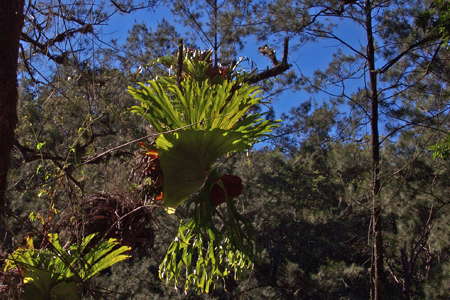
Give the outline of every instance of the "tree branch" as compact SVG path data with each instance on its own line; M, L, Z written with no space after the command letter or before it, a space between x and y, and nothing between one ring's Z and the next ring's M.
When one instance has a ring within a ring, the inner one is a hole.
M53 38L49 39L45 43L41 43L23 32L21 34L20 39L34 46L38 51L40 53L46 56L50 59L54 61L55 63L64 65L68 63L67 56L67 52L63 52L62 54L58 55L53 55L49 52L49 48L53 46L57 43L63 42L63 41L72 37L77 33L84 34L93 33L93 24L86 24L76 29L70 29L64 32L57 35Z
M115 8L122 13L129 14L133 12L134 11L150 7L152 6L150 5L132 6L132 5L128 8L125 7L121 4L116 1L112 0L110 0L110 1Z
M50 153L40 151L38 152L34 150L22 145L16 140L14 143L14 145L20 152L25 162L29 162L40 159L46 159L54 161L63 161L66 160L62 157L56 156Z
M177 84L179 89L181 90L181 85L183 66L183 55L184 57L183 50L183 39L180 39L179 42L178 52L177 65L177 75L176 73L177 79Z
M345 46L360 56L366 59L367 59L367 56L362 52L356 49L345 41L340 38L334 34L330 32L319 30L315 30L312 32L317 32L317 35L316 33L312 33L312 35L316 35L319 37L325 38L334 39L338 41Z
M271 68L261 72L248 77L244 79L244 82L253 84L266 79L277 76L288 70L291 66L288 62L288 53L289 39L287 36L284 41L284 46L283 57L280 63Z
M288 52L289 39L287 36L284 41L284 47L282 63L275 66L271 68L256 74L251 75L243 80L244 83L254 84L258 82L281 74L290 68L292 66L287 62ZM236 82L232 87L223 107L219 110L222 111L227 104L232 98L234 94L239 88L241 82Z
M386 72L387 71L402 58L415 48L432 41L436 39L436 36L431 35L411 45L410 46L395 57L386 63L384 66L377 70L377 72L381 74Z

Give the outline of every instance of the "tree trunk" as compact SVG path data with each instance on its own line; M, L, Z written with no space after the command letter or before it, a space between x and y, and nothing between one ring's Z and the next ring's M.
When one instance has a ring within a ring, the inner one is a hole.
M17 122L17 100L18 96L17 89L17 75L19 44L19 40L24 18L23 12L24 4L24 0L2 0L0 3L0 102L0 234L3 230L5 210L7 206L7 202L5 197L5 193L7 186L7 177L10 159L10 154L14 140L14 132ZM0 239L4 238L3 234Z
M382 299L382 290L384 279L383 246L382 233L381 215L380 184L380 148L378 124L378 108L379 104L377 82L377 73L375 65L375 52L372 22L372 5L371 0L366 0L366 21L367 46L366 52L369 71L370 85L371 119L371 141L372 163L372 219L371 232L372 250L371 273L371 285L370 294L372 300L378 300Z

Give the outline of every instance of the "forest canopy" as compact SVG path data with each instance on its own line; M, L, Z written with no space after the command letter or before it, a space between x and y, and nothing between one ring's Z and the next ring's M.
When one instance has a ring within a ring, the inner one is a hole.
M448 299L450 265L449 194L450 4L445 0L300 0L174 0L37 0L29 1L3 1L0 6L0 125L0 299ZM146 19L132 24L125 38L104 36L104 29L124 25L116 22L143 14L159 20L156 25ZM156 15L164 10L166 17Z

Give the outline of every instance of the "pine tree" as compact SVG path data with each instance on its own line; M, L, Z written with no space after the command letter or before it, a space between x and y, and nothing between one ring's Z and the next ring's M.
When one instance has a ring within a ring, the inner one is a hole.
M370 141L372 157L371 212L372 261L371 268L371 299L383 299L383 289L387 288L384 253L385 247L382 235L384 226L382 218L384 202L381 196L384 172L381 168L382 155L381 151L382 143L406 127L415 126L428 126L423 123L436 121L438 117L434 114L421 119L396 117L395 113L406 110L402 100L418 82L422 83L431 76L426 72L422 77L415 75L423 68L424 64L433 64L433 57L439 57L444 54L441 48L442 36L434 30L418 30L414 23L415 17L420 11L425 9L428 4L421 1L367 1L276 1L270 4L256 3L255 9L259 14L261 21L265 25L260 37L266 37L268 33L282 31L298 35L302 40L315 39L325 39L332 40L339 44L346 51L340 51L335 55L332 63L326 72L318 72L314 81L303 78L300 82L306 82L308 87L321 91L327 90L337 98L349 102L351 107L357 109L364 114L370 129ZM365 46L355 45L340 37L331 21L340 22L344 19L356 26L364 39ZM347 93L345 82L352 78L361 78L361 87L358 93L352 94ZM445 106L436 106L438 114L445 111ZM387 129L380 134L380 128L382 124L390 125ZM330 84L341 86L330 91ZM389 118L392 123L385 123Z

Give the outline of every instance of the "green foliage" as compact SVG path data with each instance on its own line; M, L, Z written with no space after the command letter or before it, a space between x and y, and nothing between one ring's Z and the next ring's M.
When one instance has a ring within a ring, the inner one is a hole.
M238 80L232 81L225 79L213 83L204 76L211 64L206 58L193 55L184 59L185 74L183 80L178 84L175 77L167 76L148 81L147 84L139 83L140 88L129 87L130 94L136 99L140 101L140 105L131 107L131 111L144 117L161 135L156 142L156 146L160 152L161 164L165 180L164 185L164 205L172 211L191 194L199 190L207 178L213 163L227 153L239 151L249 148L262 136L266 135L275 126L274 122L262 119L262 115L248 112L261 102L261 98L257 97L258 89ZM175 130L179 132L165 132Z
M245 135L220 129L215 129L207 131L193 130L187 130L161 135L156 141L156 145L160 152L161 167L164 175L164 206L171 208L175 208L189 197L193 193L199 190L205 182L214 162L219 158L227 153L242 150L248 147L248 142L244 138Z
M208 53L193 51L186 53L183 63L183 74L178 74L178 78L167 76L148 81L147 84L139 83L140 89L129 87L129 93L140 102L140 106L133 106L131 110L145 118L161 134L156 140L164 181L163 192L164 197L163 202L169 213L174 212L176 207L186 200L193 194L203 188L198 197L194 199L193 219L180 224L177 236L171 244L159 269L159 276L167 282L172 282L176 288L183 277L186 291L190 289L209 294L212 285L219 279L225 278L233 273L236 276L253 265L254 254L244 233L248 228L241 228L242 219L227 196L227 219L222 219L224 232L218 232L212 218L217 212L210 199L211 189L217 179L212 166L218 159L229 153L248 149L262 136L266 135L275 126L275 122L263 120L260 114L249 112L262 101L257 95L258 89L238 79L230 80L230 74L212 65ZM171 67L174 65L174 57L165 57L158 61Z
M371 168L366 114L370 112L363 80L367 64L344 45L328 67L311 78L300 77L279 86L285 90L295 85L308 91L327 90L337 96L329 100L323 92L310 97L329 106L314 106L306 102L291 112L271 143L272 147L229 156L219 164L221 171L238 175L246 185L243 194L232 202L255 230L254 241L260 255L255 259L245 226L239 217L232 218L228 202L214 209L206 199L200 200L195 190L206 191L216 166L208 153L223 157L220 147L213 150L207 145L224 140L221 134L231 130L219 128L206 130L214 120L210 109L203 120L192 114L187 117L176 95L180 90L187 101L202 104L201 97L186 95L188 80L201 94L204 90L207 105L216 103L216 94L227 86L226 95L242 77L232 68L213 67L210 54L186 51L180 88L172 76L159 77L170 83L159 82L155 76L177 73L177 57L171 56L155 59L176 51L178 35L172 25L165 21L153 30L141 25L135 25L125 44L115 44L116 48L91 51L91 47L81 47L79 59L92 57L73 66L65 65L45 72L49 85L23 80L20 91L18 141L25 149L13 151L8 192L13 217L8 225L16 241L29 232L25 220L31 209L44 208L29 216L39 230L69 235L75 230L71 222L54 231L59 217L45 213L51 200L64 215L78 209L80 200L76 194L138 188L127 181L133 150L125 148L113 152L92 164L82 164L87 158L148 134L140 116L126 111L135 101L125 91L130 82L142 81L153 94L153 87L145 80L154 79L165 93L178 119L173 124L158 123L159 117L151 108L159 106L150 97L144 114L156 114L156 123L163 131L173 128L176 132L166 133L157 140L161 157L165 161L165 201L190 197L177 212L185 218L181 223L155 209L158 229L151 252L137 252L128 264L119 264L91 278L95 285L118 293L104 298L144 299L368 299L371 248L367 245L370 209ZM437 40L415 47L386 72L378 73L382 116L382 177L383 224L386 270L385 299L447 299L449 282L448 182L450 177L446 143L433 128L448 132L448 49L444 43L447 0L403 1L383 1L369 1L376 7L373 12L376 37L376 69L430 35ZM349 25L353 16L359 25L365 17L364 1L281 1L218 1L219 60L224 62L246 43L258 56L256 47L276 43L271 34L287 32L301 44L323 35L344 39L326 19L341 14ZM195 30L204 29L197 35L214 43L213 1L166 1L167 5L178 4L171 10ZM68 299L79 296L81 282L74 276L53 286L52 293ZM234 270L225 259L220 263L220 244L248 259L248 265ZM364 55L368 50L357 42L362 31L351 25L355 37L345 42ZM307 74L305 52L292 47L290 54L295 57L303 74ZM40 292L31 284L27 284L28 298L35 299ZM237 143L229 148L250 144L250 140L236 133ZM245 34L252 31L265 41L247 40ZM252 97L262 97L261 90L246 86ZM190 266L183 262L183 253L193 253ZM11 283L0 273L0 290ZM201 58L196 72L188 60ZM60 54L58 43L50 47L50 54ZM0 253L8 253L8 243L3 243ZM195 44L190 36L183 34L187 44ZM198 264L202 273L200 277L193 276ZM208 288L210 295L193 295ZM289 96L293 102L298 96L294 90ZM324 9L325 18L314 14ZM181 235L189 239L189 244L182 243ZM186 124L186 128L177 128L176 122ZM352 80L348 86L342 81L346 77ZM334 23L340 26L342 19L336 18ZM166 109L167 102L162 102L161 110ZM173 189L179 185L185 192ZM210 218L197 218L197 213ZM206 280L200 284L204 272Z
M130 257L124 253L130 250L130 247L124 246L118 247L119 243L114 239L109 239L92 245L92 241L97 234L91 234L83 238L80 244L72 244L65 248L61 245L58 234L54 233L48 235L49 249L35 249L31 238L27 239L27 248L19 248L9 255L4 266L4 271L8 271L18 269L22 275L25 284L24 291L24 299L80 299L81 295L80 285L87 280L113 265Z
M133 106L131 111L143 116L158 132L188 128L201 130L222 129L248 133L262 134L274 125L262 120L260 114L248 114L249 110L259 104L262 99L257 97L258 88L244 83L231 82L226 80L219 84L211 84L208 80L202 81L191 79L184 79L179 88L174 77L163 77L143 83L139 83L140 89L130 87L129 91L132 96L141 102L139 106Z
M218 175L214 171L198 196L192 203L194 207L190 219L183 220L179 226L177 235L171 243L159 268L159 277L166 282L172 284L177 287L183 284L186 292L190 290L199 293L209 293L221 280L225 280L230 277L236 279L246 271L252 269L257 256L255 250L255 246L252 235L253 229L250 223L238 213L232 197L226 196L227 207L218 214L218 209L210 197L210 191L214 185ZM221 222L215 219L215 214L219 217Z
M450 133L447 137L440 142L434 145L429 147L429 148L433 153L433 158L435 159L439 158L440 159L449 159L450 157Z
M190 290L197 291L203 293L208 293L212 290L219 279L223 279L229 276L237 277L240 273L253 267L254 259L234 245L233 241L226 235L212 228L202 226L194 220L188 220L181 223L178 229L178 233L175 239L170 245L159 269L159 277L167 283L173 283L177 288L184 280L184 289L186 292Z
M433 3L429 9L425 10L418 15L416 19L416 23L419 27L430 30L435 31L439 36L442 41L443 45L448 47L448 44L450 40L450 3L446 0L434 0Z
M36 150L40 151L38 150L40 150L45 146L46 142L40 142L36 144Z

